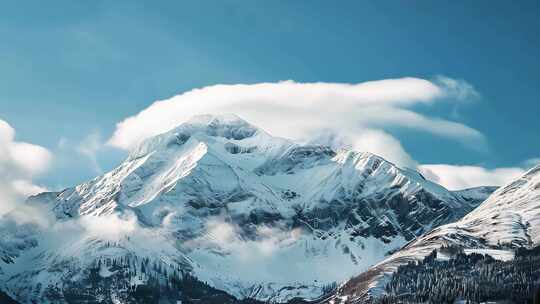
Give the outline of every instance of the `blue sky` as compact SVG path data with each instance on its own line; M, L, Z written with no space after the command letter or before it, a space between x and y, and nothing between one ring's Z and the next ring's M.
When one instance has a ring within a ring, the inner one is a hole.
M473 86L480 96L471 101L439 103L435 106L413 105L415 111L429 116L450 119L480 131L487 140L487 149L475 149L457 144L455 140L395 127L385 127L420 164L476 165L491 168L523 166L523 161L540 156L540 144L538 132L540 63L540 10L538 2L478 1L343 1L338 4L328 1L161 1L157 4L145 1L55 1L45 6L42 1L1 1L0 6L0 117L16 130L17 140L34 143L50 150L54 160L48 172L37 177L37 182L52 189L67 186L93 177L100 171L110 169L125 156L125 152L111 147L96 147L97 169L88 156L94 152L93 144L99 145L113 134L116 123L145 109L156 100L165 99L192 89L217 84L275 82L279 81L353 83L392 78L411 77L433 80L439 75L462 80Z

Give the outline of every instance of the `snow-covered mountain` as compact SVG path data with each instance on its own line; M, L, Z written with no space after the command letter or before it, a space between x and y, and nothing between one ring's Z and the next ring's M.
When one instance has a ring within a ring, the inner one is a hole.
M495 192L498 188L497 186L478 186L480 187L475 187L461 190L453 191L453 193L459 196L464 200L470 203L475 208L487 199L491 194Z
M0 223L6 232L1 241L0 288L22 303L30 303L37 298L42 302L62 303L74 298L74 288L87 299L130 302L126 295L140 286L170 286L176 277L188 274L238 298L252 298L271 301L286 301L296 297L315 300L334 282L340 282L363 271L403 245L435 227L460 219L482 201L487 191L452 192L423 178L418 172L397 166L376 155L313 145L301 145L285 139L277 138L233 115L221 116L198 116L170 131L144 141L115 169L86 183L58 192L43 193L27 200L28 207L51 212L45 223L23 222L8 214ZM100 279L109 283L99 285Z
M436 249L446 246L456 245L465 248L465 252L487 254L497 259L505 260L512 259L514 253L513 249L520 247L535 247L540 245L540 164L527 172L522 176L497 190L477 208L468 214L459 221L438 227L417 239L409 243L386 259L372 267L367 271L343 284L333 296L324 301L334 303L362 303L366 300L381 295L384 291L384 286L398 266L406 264L411 261L419 261Z

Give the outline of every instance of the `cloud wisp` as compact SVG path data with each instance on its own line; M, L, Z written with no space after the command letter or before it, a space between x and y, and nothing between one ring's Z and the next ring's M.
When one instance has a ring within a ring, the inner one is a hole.
M281 229L278 227L260 226L256 228L255 238L250 240L240 237L240 228L234 224L226 221L221 217L215 217L206 221L205 226L206 231L202 236L187 242L184 246L191 249L199 247L215 248L217 250L227 254L233 254L241 259L248 260L256 257L262 259L271 255L279 248L289 246L299 239L303 233L301 229L291 229L293 230Z
M534 157L536 158L531 158L526 160L522 163L523 167L527 168L528 169L535 166L540 165L540 157Z
M425 177L433 181L442 185L451 190L458 190L481 186L501 186L522 175L526 171L522 168L518 167L506 167L502 168L488 169L478 166L467 166L440 164L427 164L425 165L420 165L419 170L423 173Z
M108 140L108 144L123 149L131 149L143 139L166 131L189 119L192 115L234 113L268 131L274 135L299 140L311 140L330 130L355 147L357 143L374 141L374 132L379 132L377 137L388 144L390 135L384 129L396 127L422 131L445 137L454 139L465 144L483 145L485 141L484 136L477 130L461 123L437 117L432 117L413 111L411 107L417 104L431 104L450 98L464 100L470 95L478 94L468 83L447 78L439 78L435 81L409 77L365 82L357 84L329 83L299 83L292 81L272 83L225 85L216 85L190 91L166 100L157 101L141 112L118 123L113 136ZM386 149L373 150L368 146L361 150L382 154ZM397 158L405 160L411 157L403 154ZM393 145L390 150L397 151L399 146ZM362 139L363 134L369 139Z
M4 214L12 209L22 200L30 195L45 191L45 188L32 183L32 178L39 174L42 174L49 166L52 156L48 150L40 146L24 142L15 141L15 130L6 122L0 119L0 215Z
M101 139L100 133L98 131L94 131L85 138L77 147L77 152L85 156L90 160L90 164L95 173L100 174L104 172L100 165L97 158L97 154L103 146Z

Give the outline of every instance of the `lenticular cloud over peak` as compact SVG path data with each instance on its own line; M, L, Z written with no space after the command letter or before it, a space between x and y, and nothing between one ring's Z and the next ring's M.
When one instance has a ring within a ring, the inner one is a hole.
M365 134L367 130L399 127L426 132L436 135L454 139L466 144L473 142L481 146L485 139L480 132L464 124L437 117L431 117L414 111L410 107L417 104L432 104L448 100L462 101L475 92L472 86L463 81L452 81L449 77L443 81L408 77L364 82L355 84L343 83L301 83L290 81L271 83L225 85L215 85L189 91L165 100L157 101L136 115L129 117L118 123L115 131L107 144L124 149L131 149L143 139L165 132L186 121L194 115L209 114L235 113L274 135L307 141L330 130L347 139L349 145L354 146L356 142L363 142L356 134Z

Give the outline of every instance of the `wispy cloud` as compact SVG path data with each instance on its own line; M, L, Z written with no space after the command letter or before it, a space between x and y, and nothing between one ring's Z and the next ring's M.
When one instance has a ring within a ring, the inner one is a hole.
M528 169L535 166L540 165L540 157L534 157L536 158L531 158L524 161L522 165L524 168Z
M100 165L97 158L97 154L103 146L100 133L98 131L94 131L88 135L77 147L77 151L88 158L90 160L92 169L98 174L104 173Z
M129 149L145 138L164 132L182 123L197 114L213 114L234 113L256 124L274 135L301 140L312 140L333 131L337 137L347 140L347 144L374 142L377 137L382 141L376 144L362 146L363 150L378 153L385 150L380 148L383 144L392 145L394 161L405 160L405 166L410 164L409 156L402 152L397 157L395 152L402 150L397 139L389 140L392 136L384 129L394 127L416 130L454 139L472 147L485 146L485 138L479 131L461 123L437 117L430 117L412 110L411 106L417 104L432 104L451 97L462 100L477 93L469 83L440 77L433 81L417 78L390 79L353 84L335 83L299 83L292 81L273 83L218 85L192 90L167 100L157 101L141 112L118 123L114 134L108 141L109 145L125 149ZM371 147L379 147L374 152Z
M6 122L0 119L0 215L11 210L26 197L33 194L44 191L44 187L38 186L32 183L33 177L44 172L48 167L52 157L51 153L46 149L40 146L24 142L15 141L15 130Z
M469 101L477 99L481 96L479 92L470 84L464 80L460 79L455 79L447 77L443 75L439 75L435 77L434 81L439 87L443 88L446 96L453 98L460 101Z
M518 167L509 167L489 169L479 166L473 166L438 164L428 164L426 165L422 165L418 168L424 175L427 178L442 185L451 190L457 190L480 186L501 186L522 175L526 171L522 168Z
M201 236L187 242L183 246L189 249L200 248L210 248L222 254L231 254L240 259L245 260L263 259L271 255L278 249L291 245L301 237L303 233L301 229L282 229L279 227L271 227L263 225L257 227L249 240L242 236L242 229L234 223L226 221L222 216L217 216L208 219L205 223L204 233Z

